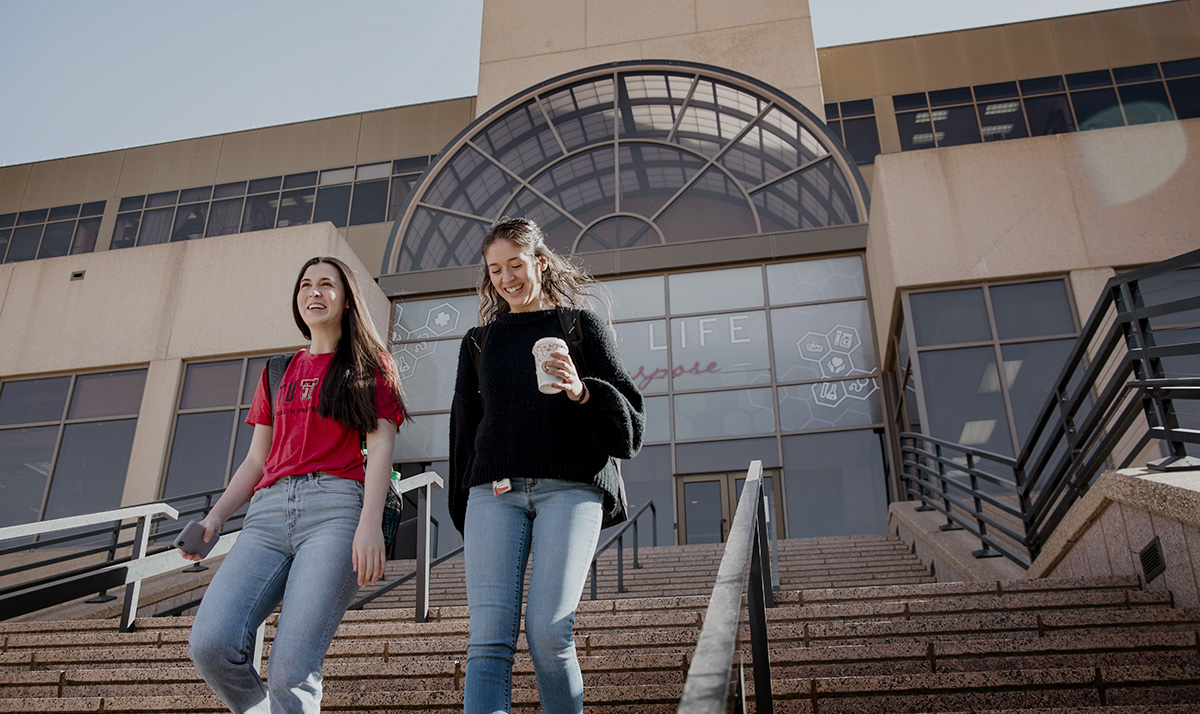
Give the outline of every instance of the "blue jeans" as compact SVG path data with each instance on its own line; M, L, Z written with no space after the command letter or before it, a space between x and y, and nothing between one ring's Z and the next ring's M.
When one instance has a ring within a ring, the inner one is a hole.
M599 535L602 515L602 492L593 486L555 479L511 479L512 490L497 497L489 484L470 488L464 527L466 580L470 625L464 692L466 714L509 712L511 703L512 666L518 638L524 574L532 550L533 563L529 586L525 631L536 674L542 709L546 714L582 713L583 684L573 638L574 618Z
M352 568L352 543L362 509L363 484L321 473L284 478L253 494L240 536L212 579L193 622L189 654L199 673L232 713L310 714L320 711L323 658L344 613L357 590L357 580ZM256 629L281 601L282 607L268 662L269 693L251 662Z

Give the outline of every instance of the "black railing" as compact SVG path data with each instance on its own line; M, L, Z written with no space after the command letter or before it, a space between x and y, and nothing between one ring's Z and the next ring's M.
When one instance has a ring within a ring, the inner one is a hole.
M764 494L762 488L762 463L754 460L750 465L725 546L723 555L677 711L688 714L716 714L727 710L731 677L736 681L737 711L747 711L743 663L739 657L737 671L734 678L734 658L738 651L743 589L749 564L749 592L746 599L753 665L755 710L763 714L771 714L773 703L765 610L774 607L773 581Z
M644 505L616 531L598 546L590 565L591 576L590 595L591 600L597 600L598 561L602 553L616 543L617 549L616 561L617 567L617 593L624 593L624 535L632 527L633 565L634 569L639 569L639 537L638 524L641 516L649 509L652 518L651 529L653 545L657 547L657 516L655 504L651 501Z
M1020 453L1014 459L915 433L901 434L903 476L908 496L922 501L922 510L939 510L947 517L946 530L965 528L982 541L976 557L1002 555L1028 568L1069 510L1106 468L1125 468L1147 458L1146 454L1157 442L1167 455L1146 464L1157 469L1200 469L1200 460L1187 452L1200 442L1200 416L1195 405L1200 404L1200 250L1111 278L1076 341Z

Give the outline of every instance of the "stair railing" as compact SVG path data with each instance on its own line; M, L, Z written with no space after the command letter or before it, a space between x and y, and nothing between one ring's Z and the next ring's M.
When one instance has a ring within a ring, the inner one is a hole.
M976 557L1004 556L1028 568L1065 515L1107 467L1130 467L1157 440L1169 454L1146 465L1159 470L1200 469L1200 459L1188 455L1188 445L1200 445L1200 429L1194 405L1200 404L1200 378L1194 367L1200 350L1200 249L1111 278L1089 316L1016 459L974 449L917 433L901 433L901 467L908 497L922 501L921 510L939 510L947 517L946 531L965 527L982 541ZM1190 410L1177 408L1181 402L1193 405Z
M738 649L742 597L747 565L750 569L747 601L755 693L755 710L763 714L771 714L773 708L766 620L766 609L774 607L773 582L761 461L751 461L725 546L723 555L677 711L683 714L716 714L726 711L735 654ZM745 711L747 693L744 680L744 664L739 656L735 692L739 711Z
M625 593L623 577L624 549L624 535L632 527L633 569L640 569L639 558L639 537L638 526L640 518L648 509L651 514L651 529L653 545L657 547L657 516L655 504L651 501L644 505L630 518L602 543L598 546L590 565L590 597L593 601L597 599L598 561L602 553L616 543L617 549L617 571L618 593Z

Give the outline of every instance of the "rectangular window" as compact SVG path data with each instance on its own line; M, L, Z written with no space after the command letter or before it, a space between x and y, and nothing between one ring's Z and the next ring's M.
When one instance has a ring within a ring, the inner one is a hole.
M356 225L383 222L386 216L388 197L388 179L355 183L353 190L353 202L351 207L349 225ZM387 164L383 168L390 168Z

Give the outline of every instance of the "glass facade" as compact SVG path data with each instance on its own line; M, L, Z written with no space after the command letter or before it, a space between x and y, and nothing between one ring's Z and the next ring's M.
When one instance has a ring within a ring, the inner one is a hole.
M36 259L93 252L96 242L105 205L104 200L90 203L61 206L48 209L32 210L0 215L0 262L12 263Z
M643 452L624 466L630 500L636 505L654 499L659 516L659 543L674 543L672 519L683 516L674 501L673 477L712 471L743 471L754 458L783 471L782 489L788 535L883 532L886 528L887 489L882 445L883 407L861 255L843 256L605 281L597 292L609 306L625 367L647 399L648 422ZM475 295L399 301L394 305L391 332L393 351L415 417L402 431L395 456L404 463L433 464L447 458L449 413L461 338L478 321ZM840 501L825 508L813 493L861 495L858 507ZM839 467L815 471L807 465L815 453ZM435 497L435 512L446 518L444 496ZM458 535L442 530L443 547ZM815 483L836 478L837 484Z
M0 384L0 479L5 497L0 500L0 527L119 508L142 399L147 370L143 369L6 381Z

